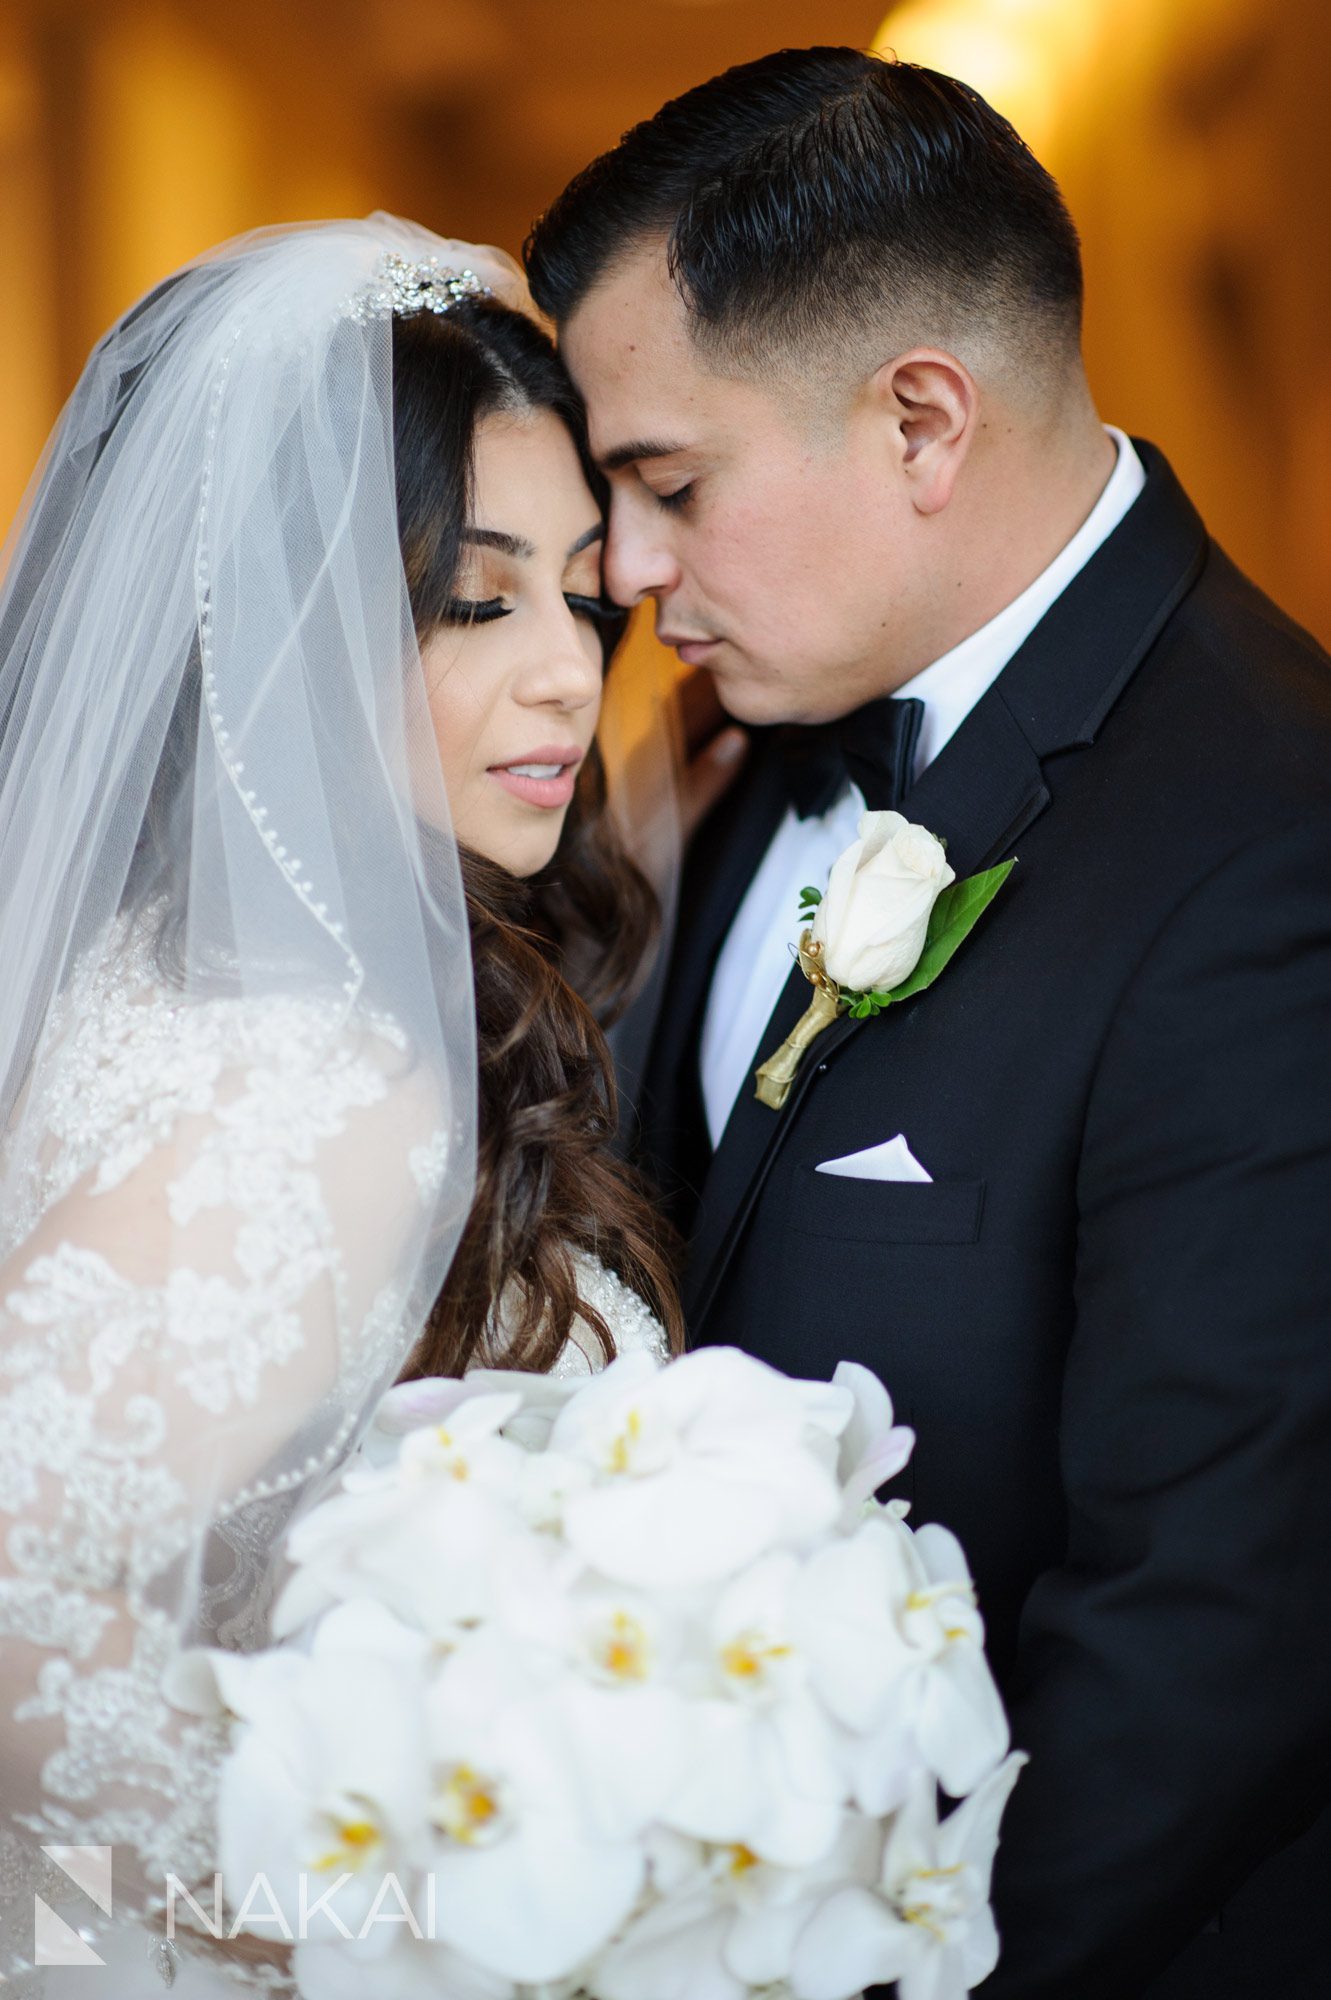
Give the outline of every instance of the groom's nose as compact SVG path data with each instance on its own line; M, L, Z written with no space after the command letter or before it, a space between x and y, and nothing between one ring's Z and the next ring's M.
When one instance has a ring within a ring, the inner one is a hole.
M621 605L631 608L647 597L664 597L676 588L680 580L680 567L658 525L643 510L622 504L612 500L608 533L603 558L605 584L611 596Z

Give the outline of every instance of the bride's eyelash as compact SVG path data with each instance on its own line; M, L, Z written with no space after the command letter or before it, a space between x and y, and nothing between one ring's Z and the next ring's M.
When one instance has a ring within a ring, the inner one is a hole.
M582 615L603 626L611 626L623 620L626 614L618 604L604 597L594 597L576 593L565 593L565 601L575 615Z
M655 497L659 505L668 511L683 509L688 503L693 490L693 481L669 493L657 492Z
M506 605L501 598L496 597L484 600L450 599L445 607L444 622L451 624L484 624L510 614L512 607Z
M451 625L485 624L510 615L514 607L506 604L501 597L483 600L450 599L445 607L444 622ZM623 621L626 615L622 608L611 599L575 593L565 593L565 601L576 616L584 616L600 626L611 627Z

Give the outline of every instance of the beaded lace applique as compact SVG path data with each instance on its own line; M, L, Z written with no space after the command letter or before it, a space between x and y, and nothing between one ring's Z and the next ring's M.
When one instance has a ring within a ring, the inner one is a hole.
M260 1473L274 1399L309 1414L330 1375L368 1386L400 1332L401 1301L382 1291L355 1309L326 1195L328 1165L361 1113L383 1103L402 1039L389 1024L360 1019L350 1031L337 1004L287 998L187 1000L155 980L148 944L117 925L107 951L79 971L57 1005L27 1114L44 1141L0 1230L0 1252L10 1256L55 1205L68 1199L88 1218L86 1239L43 1245L0 1305L0 1720L5 1733L9 1829L0 1838L0 1971L22 1975L32 1967L34 1887L48 1873L38 1843L106 1845L137 1859L138 1884L116 1897L118 1920L170 1871L186 1882L212 1876L214 1778L223 1745L218 1725L174 1710L159 1689L179 1646L214 1637L262 1644L272 1552L301 1475L331 1456L332 1437L289 1480L227 1482L207 1465L212 1436L254 1438ZM141 1171L160 1178L171 1248L152 1283L135 1274L135 1250L98 1225L98 1212ZM425 1129L419 1151L442 1176L445 1139Z
M585 1254L574 1252L574 1262L580 1299L601 1315L611 1332L617 1355L645 1350L663 1361L668 1351L664 1330L643 1299L623 1282L616 1273ZM602 1345L580 1317L550 1373L556 1378L567 1379L592 1374L602 1365Z
M93 1239L100 1205L167 1161L161 1192L175 1247L159 1283L146 1283L121 1266L114 1243L59 1240L36 1253L0 1310L0 1721L28 1794L0 1800L0 1968L20 1992L42 1976L32 1965L34 1894L55 1900L70 1887L41 1855L40 1844L107 1845L138 1860L138 1884L116 1894L116 1923L152 1908L168 1870L185 1882L210 1880L215 1868L215 1785L224 1743L219 1725L169 1706L161 1679L183 1644L264 1645L277 1549L301 1475L334 1457L346 1431L319 1436L320 1451L287 1480L258 1477L202 1507L194 1461L217 1427L243 1436L284 1393L301 1408L297 1370L338 1374L345 1409L361 1405L402 1339L403 1299L384 1287L355 1309L326 1195L327 1162L349 1152L352 1174L370 1170L358 1149L356 1118L382 1103L401 1038L391 1023L362 1016L349 1033L337 1005L283 998L185 1000L158 981L147 944L117 928L106 953L80 970L56 1007L26 1121L46 1136L0 1229L0 1257L12 1255L58 1202L83 1197ZM643 1301L597 1261L575 1252L579 1293L610 1325L617 1350L665 1353L665 1334ZM429 1204L444 1182L448 1137L426 1125L405 1159L403 1198ZM600 1366L600 1344L579 1319L553 1373L578 1376ZM315 1354L316 1325L333 1337Z

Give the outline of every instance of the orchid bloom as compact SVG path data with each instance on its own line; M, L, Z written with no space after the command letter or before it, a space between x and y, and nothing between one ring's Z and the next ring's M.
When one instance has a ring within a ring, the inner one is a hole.
M537 1675L523 1650L489 1629L470 1635L442 1665L426 1698L433 1836L431 1866L437 1888L437 1935L457 1951L519 1982L540 1983L567 1977L627 1918L642 1888L646 1866L641 1839L678 1783L689 1748L679 1701L666 1690L632 1686L598 1687L550 1664Z
M878 1489L904 1468L914 1448L915 1434L911 1427L895 1425L891 1396L877 1376L860 1364L842 1360L832 1378L833 1387L849 1392L853 1399L853 1412L841 1438L838 1473L844 1497L843 1523L850 1528Z
M612 1942L594 1961L586 1985L597 2000L655 2000L663 1993L744 2000L756 1989L786 1989L798 1937L827 1895L854 1883L869 1889L880 1877L883 1848L882 1828L858 1815L846 1815L826 1856L817 1865L787 1870L764 1861L744 1845L659 1840L651 1844L653 1895L626 1934Z
M710 1622L710 1674L688 1706L688 1724L693 1753L688 1777L666 1811L668 1825L700 1839L743 1847L762 1860L787 1866L816 1864L833 1846L842 1818L845 1776L836 1729L812 1686L809 1667L795 1640L793 1603L801 1560L791 1552L777 1552L760 1560L723 1590Z
M833 1525L842 1505L835 1478L808 1444L806 1410L800 1386L736 1350L710 1347L685 1356L663 1368L642 1353L623 1356L590 1382L555 1420L551 1449L583 1461L594 1473L594 1485L568 1500L563 1531L571 1545L605 1575L649 1588L679 1588L718 1581L777 1545L813 1542Z
M793 1954L790 1984L796 2000L849 2000L871 1984L896 1981L899 2000L960 2000L992 1972L998 1960L998 1937L988 1899L1002 1812L1025 1758L1015 1752L940 1824L937 1817L935 1786L928 1780L916 1784L888 1834L879 1881L872 1890L856 1885L834 1893L820 1906L799 1935Z
M426 1644L376 1603L343 1604L321 1622L308 1654L291 1649L253 1656L217 1651L209 1655L220 1699L237 1719L232 1752L220 1776L218 1812L223 1874L231 1906L241 1912L252 1885L262 1876L292 1933L329 1941L356 1933L386 1875L414 1881L424 1850L427 1796L418 1732Z
M515 1397L496 1395L464 1400L439 1421L414 1428L402 1436L393 1461L376 1466L362 1457L343 1476L342 1488L298 1520L288 1535L288 1550L295 1568L275 1609L273 1624L278 1637L292 1633L335 1602L370 1597L443 1641L490 1610L495 1580L523 1538L509 1501L525 1473L527 1454L500 1435L500 1427L518 1406Z
M846 1538L831 1542L809 1559L801 1583L801 1641L823 1700L852 1738L848 1746L856 1804L867 1813L885 1813L901 1802L903 1784L921 1760L955 1798L965 1795L998 1762L1009 1746L1007 1720L983 1650L983 1630L965 1557L954 1537L938 1527L915 1531L882 1509Z

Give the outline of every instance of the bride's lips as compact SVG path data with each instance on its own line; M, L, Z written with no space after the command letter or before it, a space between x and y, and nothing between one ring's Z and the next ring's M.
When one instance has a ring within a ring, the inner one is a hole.
M489 767L489 774L509 792L526 803L549 810L562 810L571 803L575 788L577 772L586 752L576 746L559 746L547 745L525 753L504 764ZM545 768L547 775L533 775L532 767Z

